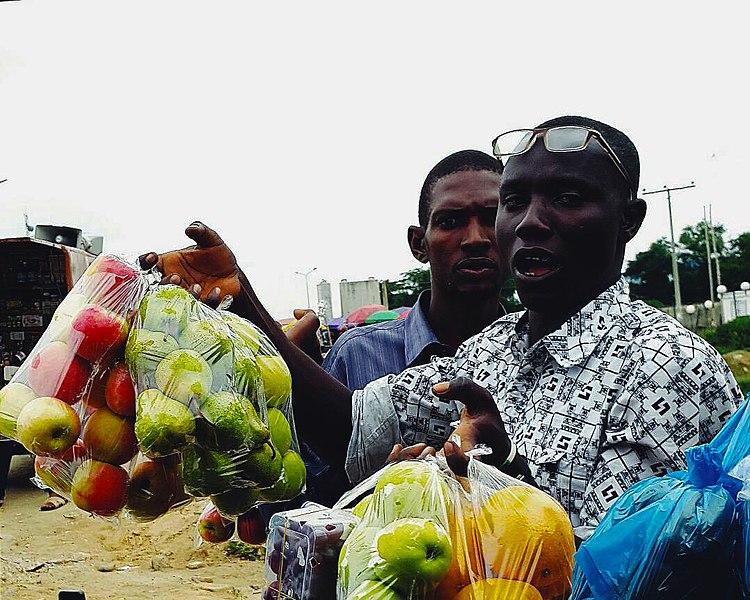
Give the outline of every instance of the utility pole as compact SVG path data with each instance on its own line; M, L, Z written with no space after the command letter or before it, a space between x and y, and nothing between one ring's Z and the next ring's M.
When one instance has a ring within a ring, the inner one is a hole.
M717 250L716 241L715 230L714 225L712 219L712 206L710 203L708 208L709 214L709 223L711 232L712 244L712 256L715 260L716 276L717 281L716 282L719 287L722 283L721 277L720 262L720 254Z
M693 181L689 185L670 188L664 185L662 189L647 191L644 189L642 193L644 195L660 193L667 193L671 243L672 268L675 302L675 316L678 321L682 322L682 304L679 279L678 265L674 235L671 201L671 192L696 187Z

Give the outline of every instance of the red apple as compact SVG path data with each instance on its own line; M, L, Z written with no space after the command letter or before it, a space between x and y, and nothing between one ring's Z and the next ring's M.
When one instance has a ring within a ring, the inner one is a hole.
M121 286L132 286L139 277L139 272L127 263L111 255L100 255L88 268L81 280L81 284L84 292L89 298L93 302L114 308L134 296L131 294L120 290Z
M76 355L74 349L63 342L53 341L32 357L28 373L28 383L35 393L41 396L52 396L70 404L74 404L82 393L91 372L91 367L89 363Z
M81 425L79 415L70 405L54 397L43 396L32 400L25 405L18 416L16 424L17 440L28 450L36 455L47 456L61 456L74 445L79 436Z
M216 543L225 542L231 538L235 530L235 521L224 519L210 501L199 518L197 526L198 532L202 539L208 542Z
M85 447L82 440L78 439L74 445L70 448L59 458L55 458L39 456L35 456L34 465L35 473L42 482L49 487L60 493L69 494L71 489L72 478L75 471L87 457Z
M147 460L136 465L132 472L128 489L128 500L125 508L137 521L150 521L165 513L181 495L178 487L181 483L181 479L169 462Z
M96 410L91 414L84 425L82 438L89 455L94 459L116 465L120 465L127 462L133 458L138 450L133 419L119 415L104 407Z
M237 530L238 536L243 542L253 545L261 545L266 543L266 531L265 522L259 509L255 507L249 511L241 515L237 519Z
M128 328L126 321L119 315L101 306L92 304L84 307L76 316L72 322L68 340L71 347L75 348L78 355L92 362L98 361L106 355L111 355L121 349L127 340Z
M95 409L101 408L107 405L105 394L106 379L110 370L98 368L91 376L82 396L82 400L88 408Z
M115 413L125 416L134 417L136 413L136 401L135 388L131 377L127 367L124 362L117 362L109 371L107 375L105 387L105 396L108 407Z
M124 507L127 501L128 473L122 467L88 458L76 471L73 476L71 488L71 497L75 505L83 510L102 516L110 516L115 514Z

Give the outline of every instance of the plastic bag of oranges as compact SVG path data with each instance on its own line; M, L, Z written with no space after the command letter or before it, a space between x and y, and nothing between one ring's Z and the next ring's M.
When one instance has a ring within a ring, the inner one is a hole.
M469 463L468 476L463 488L468 492L461 498L461 508L455 511L451 532L457 552L447 574L438 586L436 598L442 600L453 598L464 600L507 599L520 600L562 600L570 594L575 545L571 522L561 505L549 495L502 472L472 457Z

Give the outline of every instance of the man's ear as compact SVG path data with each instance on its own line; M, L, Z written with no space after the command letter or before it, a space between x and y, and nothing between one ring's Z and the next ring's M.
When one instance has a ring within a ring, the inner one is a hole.
M425 231L423 227L413 225L408 227L407 235L409 246L414 257L420 262L424 264L428 263L429 259L426 252L424 239Z
M647 210L646 202L642 198L638 198L627 203L623 211L621 227L623 235L623 240L626 244L635 237L641 226L645 217Z

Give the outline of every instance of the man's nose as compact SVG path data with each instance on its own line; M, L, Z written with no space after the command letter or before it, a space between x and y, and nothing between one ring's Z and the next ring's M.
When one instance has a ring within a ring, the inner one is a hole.
M465 229L462 244L463 247L488 247L492 245L494 238L494 227L487 227L479 218L471 218Z
M548 217L546 209L546 203L540 198L532 198L526 207L515 229L516 235L522 239L544 239L550 235L551 230L548 224Z

